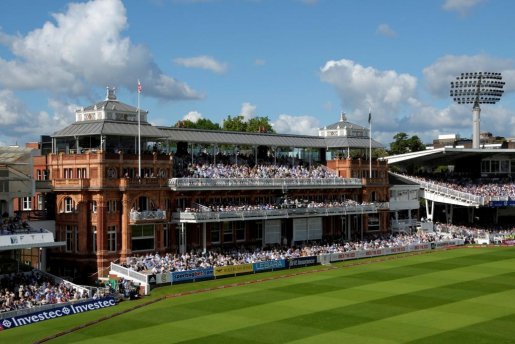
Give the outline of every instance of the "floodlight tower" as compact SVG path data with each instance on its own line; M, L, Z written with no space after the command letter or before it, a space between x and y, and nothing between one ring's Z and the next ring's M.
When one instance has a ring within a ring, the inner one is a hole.
M480 104L494 104L499 101L504 92L503 88L505 83L503 82L501 73L478 72L472 73L461 73L461 76L456 77L456 81L450 83L450 95L457 104L473 104L473 148L480 148Z

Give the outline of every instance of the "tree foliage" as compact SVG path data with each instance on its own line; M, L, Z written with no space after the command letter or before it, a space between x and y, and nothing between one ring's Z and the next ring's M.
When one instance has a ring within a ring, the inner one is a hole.
M213 123L211 120L202 118L195 121L197 122L193 122L190 120L182 120L178 121L175 125L175 127L182 128L204 129L207 130L219 130L221 129L219 124L217 123Z
M420 151L425 149L425 147L418 136L416 135L409 137L409 135L403 132L400 132L393 136L394 142L390 143L390 149L389 153L392 155L401 154L412 152Z
M245 121L244 116L240 115L233 117L229 116L223 122L223 130L233 131L250 132L274 133L272 126L268 117L255 117Z
M235 131L246 132L247 130L247 122L245 122L244 117L241 115L233 117L229 116L223 122L222 126L224 131L225 130L230 131Z
M275 133L270 122L269 118L266 116L264 117L256 117L249 119L247 126L247 131L250 132L274 133Z

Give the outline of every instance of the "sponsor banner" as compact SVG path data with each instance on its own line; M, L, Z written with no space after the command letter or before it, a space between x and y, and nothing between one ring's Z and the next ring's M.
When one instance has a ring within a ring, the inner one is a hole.
M490 207L511 207L515 206L515 200L513 200L509 199L511 200L501 201L491 201L490 203Z
M384 253L387 254L395 254L409 252L408 247L404 246L400 246L402 247L391 247L384 250L388 250L388 252L385 251Z
M316 265L317 263L317 256L309 256L305 257L302 257L289 259L288 264L289 268L301 267L312 265Z
M286 260L282 259L280 260L272 260L253 263L253 271L256 272L271 270L280 269L286 268Z
M232 265L216 267L214 269L214 276L218 276L231 275L242 273L253 272L253 265L254 264L250 263L248 264L236 265Z
M372 249L370 250L365 250L365 256L363 257L371 257L380 256L384 254L383 251L383 249Z
M358 251L349 251L351 252L336 253L332 253L331 256L331 261L339 261L350 260L359 258L358 255Z
M172 280L171 273L160 273L155 275L156 283L157 284L170 284Z
M407 247L409 247L409 251L418 251L427 250L431 249L431 243L419 243L417 244L411 244Z
M147 283L150 285L156 285L156 275L154 274L150 275L148 275L147 278Z
M184 271L180 272L173 272L171 273L171 277L172 283L177 282L188 281L192 281L198 279L206 279L213 278L214 276L214 271L212 267L209 268L201 269Z
M40 322L47 320L80 313L86 312L103 308L115 306L116 304L114 297L105 297L95 300L87 301L54 308L32 313L3 319L0 323L4 330Z
M506 239L508 240L503 240L502 243L504 245L511 246L515 246L515 239Z

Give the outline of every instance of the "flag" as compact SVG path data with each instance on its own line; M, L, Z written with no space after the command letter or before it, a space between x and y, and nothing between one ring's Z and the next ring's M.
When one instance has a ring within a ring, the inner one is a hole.
M142 91L142 86L139 80L138 79L137 89L138 93L141 93Z
M368 122L370 125L371 121L371 111L369 111Z

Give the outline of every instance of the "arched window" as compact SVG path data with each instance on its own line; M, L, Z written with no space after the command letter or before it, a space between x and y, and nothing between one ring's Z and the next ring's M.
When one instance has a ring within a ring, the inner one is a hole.
M75 208L75 205L73 199L70 197L66 197L64 200L64 212L66 213L70 213L74 212Z

